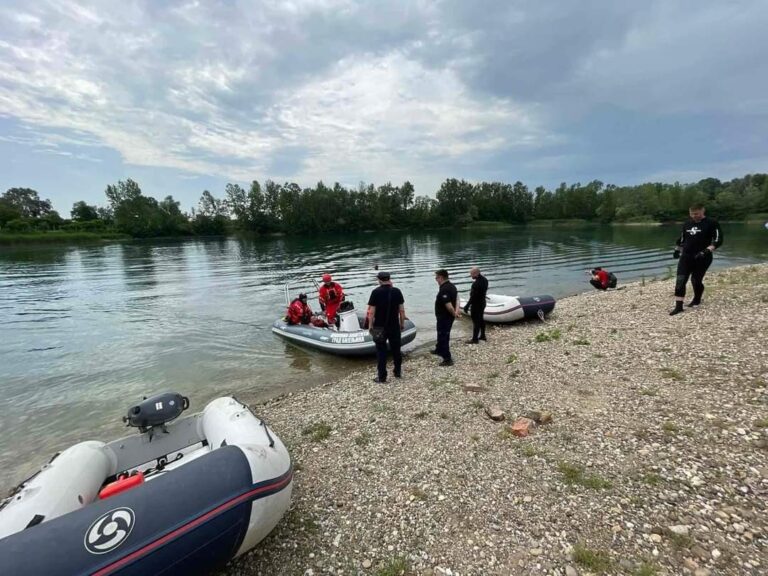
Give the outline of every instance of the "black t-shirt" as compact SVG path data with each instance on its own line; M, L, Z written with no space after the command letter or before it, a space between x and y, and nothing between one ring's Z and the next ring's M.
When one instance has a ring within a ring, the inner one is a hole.
M690 219L684 224L681 235L677 241L677 245L681 247L684 254L691 256L705 249L710 245L714 245L716 249L722 244L723 238L721 229L717 221L706 217L697 223Z
M399 330L400 325L399 318L399 306L404 303L404 298L401 291L397 288L389 285L381 285L372 291L369 298L368 305L375 307L373 325L377 327L384 327L388 329L395 329Z
M450 302L453 306L455 311L457 307L457 289L450 281L446 281L440 286L435 303L435 315L439 317L450 317L454 316L446 309L446 304Z

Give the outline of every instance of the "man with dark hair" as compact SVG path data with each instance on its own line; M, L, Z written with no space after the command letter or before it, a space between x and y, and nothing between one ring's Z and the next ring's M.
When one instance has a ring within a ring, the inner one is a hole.
M686 292L686 285L690 277L694 293L693 299L689 302L688 307L699 306L704 290L703 279L707 270L713 261L713 251L722 245L723 237L719 224L713 219L706 217L704 206L700 204L693 204L689 210L690 219L685 222L680 236L676 241L676 248L672 256L678 260L675 290L675 307L669 315L676 315L683 312L683 303Z
M456 288L449 280L449 275L446 269L436 270L435 277L439 287L435 303L436 326L437 332L437 343L436 348L433 353L442 357L443 359L439 366L452 366L453 362L450 350L450 334L454 320L460 316L460 310L458 307L458 293Z
M473 324L473 330L472 337L466 344L478 344L480 340L486 340L484 315L484 311L486 307L486 298L488 287L488 280L481 273L479 267L475 266L470 269L470 275L473 281L470 291L470 297L464 307L464 313L471 312L471 316Z
M390 273L385 271L379 271L377 277L379 286L371 292L368 303L368 326L373 330L383 330L382 336L375 341L378 359L377 370L377 377L373 380L381 384L387 381L387 342L392 353L394 364L394 376L399 379L402 375L401 332L404 327L405 319L404 298L401 291L392 285Z

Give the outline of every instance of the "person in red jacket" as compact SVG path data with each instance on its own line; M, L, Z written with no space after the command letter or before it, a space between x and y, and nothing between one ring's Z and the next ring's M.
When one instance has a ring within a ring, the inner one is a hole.
M615 275L604 270L600 267L591 270L591 277L590 283L599 290L606 290L609 288L616 288L617 280Z
M309 324L312 320L312 311L307 302L307 295L304 293L300 293L297 298L292 301L287 310L287 322L292 325L303 324Z
M325 311L328 324L333 325L336 319L336 313L341 303L344 299L344 294L342 286L338 283L333 281L331 275L326 273L322 277L323 284L319 287L319 302L321 309Z

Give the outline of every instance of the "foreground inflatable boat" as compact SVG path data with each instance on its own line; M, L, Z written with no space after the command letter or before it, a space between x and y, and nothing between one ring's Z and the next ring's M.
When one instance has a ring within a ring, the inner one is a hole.
M272 330L276 335L295 344L333 354L348 356L359 356L372 355L376 353L375 344L367 328L364 328L366 318L364 313L355 310L351 302L343 302L338 314L339 320L339 327L325 328L309 325L289 325L283 317L273 323ZM416 327L411 320L406 319L404 329L401 334L401 342L403 346L411 342L415 339L417 331Z
M486 298L486 306L483 317L486 322L495 323L509 323L524 319L542 318L555 308L555 300L552 296L546 295L527 297L518 297L490 294ZM460 299L460 306L464 306L467 301Z
M141 433L108 443L93 441L79 443L58 454L40 472L20 485L0 510L0 573L17 576L128 575L134 576L207 574L255 546L275 527L289 506L292 486L292 467L288 451L266 424L235 398L218 398L207 405L204 411L167 425L188 406L187 398L171 393L154 397L129 410L127 421Z

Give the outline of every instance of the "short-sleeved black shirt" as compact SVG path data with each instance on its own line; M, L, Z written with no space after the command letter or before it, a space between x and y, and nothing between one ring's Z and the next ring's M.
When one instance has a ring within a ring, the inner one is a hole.
M377 327L385 327L392 330L399 330L400 326L399 317L399 306L404 303L404 298L402 292L397 288L390 285L381 285L373 290L370 295L368 303L369 306L375 306L373 325Z
M457 289L450 281L446 281L440 286L435 303L435 315L438 317L452 317L452 314L446 309L446 304L450 302L453 306L455 311L457 307Z

